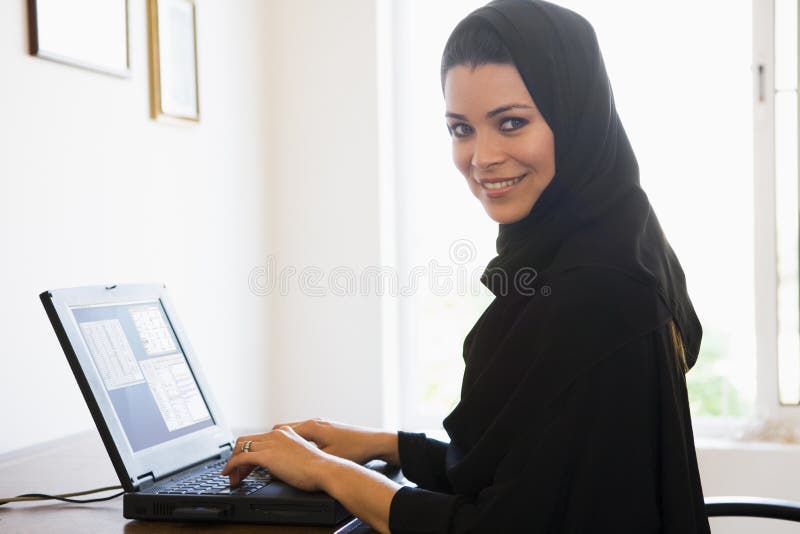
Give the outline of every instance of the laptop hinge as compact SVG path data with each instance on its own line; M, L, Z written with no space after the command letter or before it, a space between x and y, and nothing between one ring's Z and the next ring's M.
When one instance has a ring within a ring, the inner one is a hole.
M222 444L217 448L223 449L227 448L227 449L232 451L233 448L231 443L227 442Z
M155 478L153 472L148 473L144 474L138 476L136 485L141 488L145 488L155 483Z

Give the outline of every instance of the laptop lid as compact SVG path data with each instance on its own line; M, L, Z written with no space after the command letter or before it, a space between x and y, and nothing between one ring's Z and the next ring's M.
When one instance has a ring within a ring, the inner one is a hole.
M164 285L135 285L96 286L45 291L40 297L75 376L122 484L127 491L135 491L143 484L218 456L232 449L233 437L225 425Z

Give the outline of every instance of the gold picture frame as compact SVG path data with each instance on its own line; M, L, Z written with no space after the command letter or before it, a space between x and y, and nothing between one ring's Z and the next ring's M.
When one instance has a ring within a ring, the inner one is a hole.
M196 8L194 0L148 0L148 15L151 93L151 117L157 120L199 122L200 118L196 25Z

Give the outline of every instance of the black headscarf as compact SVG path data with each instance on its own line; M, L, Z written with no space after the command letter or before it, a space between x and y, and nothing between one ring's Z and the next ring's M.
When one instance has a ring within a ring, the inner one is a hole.
M497 0L471 13L460 25L479 25L493 30L506 45L536 105L555 135L556 174L524 220L500 225L496 257L489 264L481 280L497 296L464 341L465 372L460 403L443 423L452 440L447 453L447 475L455 492L470 494L490 484L496 467L512 443L528 438L548 416L548 407L580 375L588 371L630 340L664 326L671 318L676 323L686 351L686 364L691 368L698 355L702 330L688 295L683 271L640 184L637 161L615 108L613 95L593 27L583 17L569 10L541 0ZM514 276L524 269L536 271L535 279Z

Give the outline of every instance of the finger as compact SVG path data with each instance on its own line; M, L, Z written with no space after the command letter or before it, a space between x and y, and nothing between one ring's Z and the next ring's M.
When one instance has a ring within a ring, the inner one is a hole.
M226 465L220 473L224 476L229 476L231 487L235 487L251 473L253 469L262 463L251 453L246 453L235 457L231 457Z
M299 436L298 432L297 432L296 428L288 425L280 427L277 430L285 433L291 436Z
M251 473L255 467L255 466L250 465L241 466L233 467L229 476L229 487L235 488L239 486L243 480L245 480Z
M230 462L235 458L249 454L246 452L242 452L240 446L234 448L232 455L229 458L226 464L220 472L223 476L230 475L230 485L233 487L238 486L239 482L245 478L251 473L253 466L247 467L240 467L236 469L236 473L230 473L234 465ZM250 450L252 450L255 442L253 441L250 445Z
M284 425L278 426L274 429L277 430L283 428L292 430L294 434L310 441L317 442L324 439L321 434L321 430L318 419L310 420L304 421L298 424Z
M228 467L235 465L232 461L246 461L247 457L251 458L254 453L264 450L268 448L268 440L264 440L262 441L253 441L250 443L248 451L241 451L240 449L235 453L230 456L221 474L226 475ZM272 436L269 441L273 441L276 436ZM250 463L257 464L258 462L254 460Z
M275 431L271 431L266 433L244 436L237 438L232 450L232 457L243 453L242 447L247 440L251 442L250 450L252 450L252 444L261 441L265 441L270 439L270 435Z
M309 441L312 443L314 442L309 440L311 439L306 437L308 435L312 432L305 432L306 435L303 435L303 433L299 433L297 429L291 426L284 426L279 428L274 432L280 433L289 438L293 440L299 439L303 441Z
M254 466L252 462L245 467L241 467L244 465L238 458L242 456L247 456L247 453L236 456L231 456L226 463L220 472L220 474L224 476L229 475L234 471L236 471L243 476L240 478L245 478L250 472Z
M318 418L314 418L308 419L301 421L297 421L285 423L280 423L273 426L273 430L274 430L282 426L290 426L296 429L297 428L303 426L308 426L306 425L315 426L309 424L314 423L319 423L325 421L324 419L316 417Z
M305 421L298 421L285 423L281 423L277 424L272 427L272 430L275 430L283 426L290 426L295 427L303 424L309 421L307 420L303 420Z
M261 440L271 432L263 432L265 433L254 434L241 436L237 437L234 446L234 450L241 450L241 444L245 441L250 440L252 441Z
M262 442L253 442L249 452L241 453L235 456L231 456L221 472L222 476L230 475L235 468L252 468L258 465L266 467L263 463L263 453L257 455L256 453L263 451L268 447Z
M252 471L255 466L249 465L237 465L235 466L231 466L226 473L229 478L229 485L231 488L235 488L239 486L243 480L245 480Z
M323 447L315 441L308 435L311 433L306 433L306 435L297 432L296 429L290 426L285 426L277 429L276 432L282 433L287 438L293 441L298 441L306 443L318 449L323 450Z

